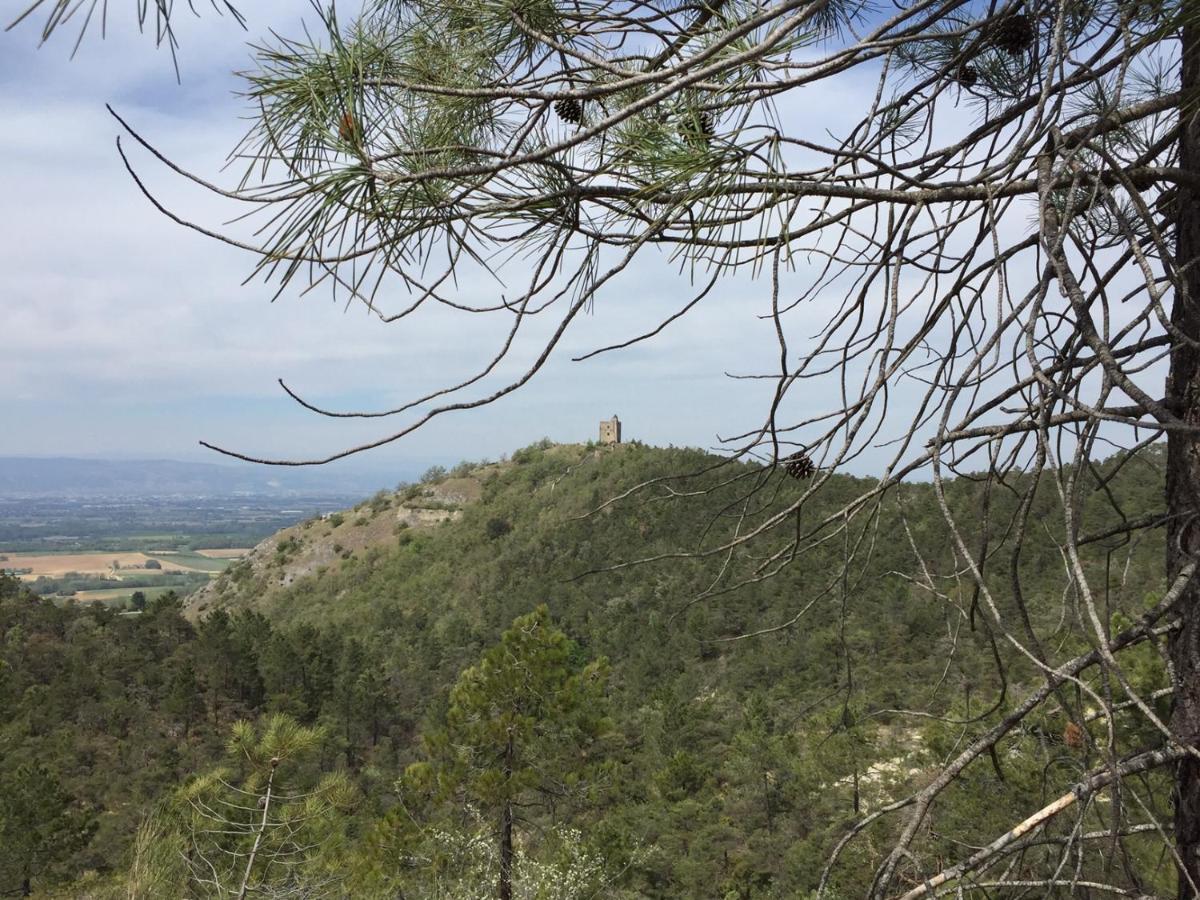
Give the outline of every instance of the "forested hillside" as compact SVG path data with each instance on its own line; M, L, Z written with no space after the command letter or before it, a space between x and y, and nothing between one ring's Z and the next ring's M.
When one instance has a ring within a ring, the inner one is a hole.
M731 506L751 477L776 501L801 491L804 482L743 463L622 495L644 481L710 468L717 460L692 450L536 445L500 464L468 465L284 532L187 606L166 597L138 616L52 605L5 580L0 601L0 891L89 896L217 896L242 884L277 896L492 897L507 878L516 897L797 897L815 890L830 852L852 827L921 780L1039 683L1036 667L993 636L960 570L930 485L909 485L848 531L764 579L752 544L731 554L686 555L758 520L754 498ZM950 863L1069 787L1097 761L1090 741L1053 704L943 795L918 843L922 853ZM1089 647L1058 547L1027 540L1019 575L1032 627L1064 649ZM1161 587L1162 538L1151 530L1141 541L1092 540L1086 565L1108 575L1107 611L1114 629L1137 617ZM1082 529L1088 534L1159 511L1162 472L1140 458L1127 467L1116 457L1084 478L1095 498ZM894 822L884 818L847 849L830 880L832 897L861 897ZM962 510L1018 503L1020 483L986 497L965 477L948 485L946 502ZM855 496L868 482L840 476L803 515L815 522ZM1151 871L1163 891L1175 876L1148 834L1146 859L1125 868ZM1165 684L1152 646L1128 670L1150 692ZM1050 828L1104 828L1102 806ZM1003 553L1005 533L968 535ZM1147 774L1148 796L1166 803L1167 789ZM1034 502L1053 507L1049 483ZM1061 702L1088 706L1073 688ZM1053 853L1051 840L1025 852Z

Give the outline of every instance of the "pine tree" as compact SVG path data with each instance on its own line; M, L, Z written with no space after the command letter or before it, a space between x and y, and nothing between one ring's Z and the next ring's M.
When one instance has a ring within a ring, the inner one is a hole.
M191 659L184 659L171 673L166 689L166 694L163 700L163 709L182 725L184 739L188 737L194 724L203 717L206 711L202 689Z
M81 809L52 773L40 763L29 761L0 771L0 894L30 895L35 880L87 844L95 828L95 820Z
M532 613L517 618L479 663L463 672L451 690L445 727L425 734L423 741L428 761L411 766L405 777L410 787L427 786L443 798L477 806L495 818L498 850L497 900L512 900L515 831L522 825L521 810L532 805L565 802L579 790L595 745L608 727L604 690L608 662L602 659L580 666L575 645L551 623L547 607L541 606Z
M322 773L314 763L325 737L322 729L304 727L285 714L275 714L255 723L240 720L233 727L228 746L229 764L196 776L180 788L143 823L129 880L144 896L245 897L250 896L305 897L332 892L344 877L330 861L339 849L356 793L341 772Z

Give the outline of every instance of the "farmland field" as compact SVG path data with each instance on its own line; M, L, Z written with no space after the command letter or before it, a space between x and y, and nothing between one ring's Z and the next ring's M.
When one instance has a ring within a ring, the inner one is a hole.
M245 496L193 498L139 496L115 498L15 497L0 495L0 554L22 552L31 554L181 550L249 547L276 532L314 515L345 508L360 500L362 495L302 498L249 497Z
M0 561L0 566L9 570L31 570L20 575L24 580L33 580L39 577L58 578L70 573L88 574L120 578L122 574L131 575L164 572L213 571L190 563L184 555L152 557L140 552L118 551L95 551L53 554L4 553L7 559ZM145 563L154 557L159 560L161 570L146 569Z
M0 567L18 576L37 593L84 603L95 601L123 605L135 591L141 591L149 600L169 590L187 596L232 563L233 559L214 559L188 551L152 552L98 550L89 552L36 553L0 552Z
M239 549L219 552L233 554L231 555L215 556L208 552L179 551L163 550L146 550L147 555L161 562L165 571L169 565L183 567L188 570L215 573L221 572L237 559L242 557L250 551Z
M170 591L186 597L249 553L249 548L276 531L325 512L351 506L351 499L333 496L283 497L238 495L202 497L172 496L68 497L0 496L0 570L16 575L37 594L60 602L125 606L135 590L150 600Z
M148 602L175 589L168 587L149 587L151 588L106 589L83 591L79 591L70 599L74 602L79 603L101 602L106 603L128 600L135 590L141 590Z

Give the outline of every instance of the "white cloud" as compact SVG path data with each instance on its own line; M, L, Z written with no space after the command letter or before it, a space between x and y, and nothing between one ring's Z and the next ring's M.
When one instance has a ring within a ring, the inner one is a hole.
M387 407L476 371L500 338L500 319L433 312L386 327L356 307L347 312L317 294L298 299L293 290L271 305L271 287L241 285L253 258L174 225L153 209L126 174L113 145L119 127L102 106L106 100L170 157L205 175L216 172L243 128L227 71L246 51L230 44L230 24L205 19L184 33L184 88L177 88L161 71L166 57L135 35L117 33L69 63L54 44L34 53L30 33L17 30L0 38L17 57L0 100L0 186L10 211L0 226L0 297L11 345L0 361L4 405L19 406L30 427L6 436L0 452L65 452L80 423L79 397L108 408L112 414L89 419L89 443L125 452L153 444L159 453L186 452L201 437L275 454L316 444L329 449L387 431L390 421L357 425L316 420L297 411L273 383L280 375L320 403ZM732 385L723 385L722 369L743 367L752 359L747 338L757 330L770 337L745 310L756 301L715 297L648 345L576 366L567 357L651 328L682 300L680 282L671 265L641 265L575 325L545 376L491 412L454 416L422 439L405 442L425 454L471 455L460 436L482 430L505 442L480 448L493 456L549 431L562 440L590 438L594 420L616 408L631 422L631 430L651 440L708 443L729 418L719 412ZM171 205L208 224L228 216L229 208L171 174L126 139L139 173ZM531 324L529 339L487 385L520 371L552 324L545 315ZM498 288L482 279L464 284L466 295L491 300ZM141 404L159 411L143 422L123 413ZM256 438L246 433L248 403L260 428Z
M357 307L346 312L319 293L301 298L293 290L271 305L272 287L241 284L254 259L169 222L138 192L113 147L119 128L103 107L109 101L134 127L184 166L214 177L244 127L231 70L247 65L246 37L229 21L207 16L180 22L182 86L175 84L168 54L115 21L107 42L86 42L78 60L69 62L65 35L35 51L36 28L18 28L0 38L0 193L6 204L0 227L0 307L9 341L0 357L0 416L22 423L0 436L0 452L67 453L84 443L95 452L190 454L200 438L254 453L317 455L385 433L409 421L329 422L300 411L278 391L279 376L316 402L336 407L386 408L475 372L502 338L503 318L465 316L435 309L399 324L383 325ZM723 373L764 373L779 367L766 283L734 278L649 342L576 365L569 358L652 329L691 297L691 285L667 259L648 257L597 298L594 310L575 322L542 376L492 409L453 414L388 453L448 459L497 455L546 434L563 441L591 438L597 419L617 411L627 423L627 434L658 443L714 444L717 436L752 428L762 417L773 385L764 381L730 381ZM828 90L808 88L789 96L778 111L788 130L831 142L875 86L858 78ZM127 139L137 170L169 206L211 226L229 217L231 208L166 170ZM481 396L527 366L553 325L553 311L535 321L511 360L467 396ZM295 15L295 3L259 0L252 11L251 35ZM794 342L813 334L829 310L809 305L790 314ZM485 279L464 274L463 293L472 300L494 299L498 289ZM797 394L793 408L812 412L828 398L811 389ZM793 291L804 272L784 284Z

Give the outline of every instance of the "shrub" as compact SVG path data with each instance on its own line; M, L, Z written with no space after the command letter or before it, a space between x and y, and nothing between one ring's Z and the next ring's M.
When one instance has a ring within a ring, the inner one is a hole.
M490 540L495 540L511 532L512 526L508 520L503 518L491 518L486 524L486 531L487 535Z
M426 484L442 480L447 476L447 471L444 467L437 465L432 466L422 475L420 480L422 484Z

